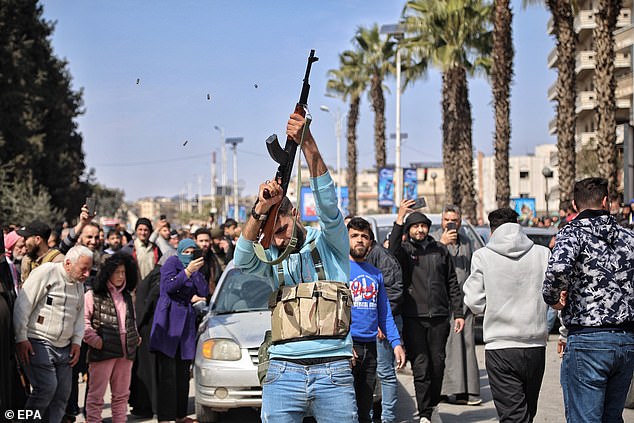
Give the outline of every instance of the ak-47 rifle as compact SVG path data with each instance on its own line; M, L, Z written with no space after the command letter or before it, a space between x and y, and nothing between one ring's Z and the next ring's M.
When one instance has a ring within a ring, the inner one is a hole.
M293 139L287 137L284 149L282 149L275 134L273 134L266 140L266 144L269 154L274 161L279 164L275 177L275 179L281 186L283 191L283 195L286 195L291 176L293 164L296 156L297 144ZM294 113L300 114L305 117L310 87L309 83L309 79L312 63L319 59L314 55L315 51L311 50L309 56L300 96L299 100L295 107ZM279 209L281 203L277 203L269 210L267 218L261 232L260 244L266 249L270 246Z

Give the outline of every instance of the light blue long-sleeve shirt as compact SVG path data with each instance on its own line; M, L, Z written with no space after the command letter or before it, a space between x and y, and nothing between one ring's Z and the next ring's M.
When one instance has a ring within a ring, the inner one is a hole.
M301 282L312 282L318 280L311 255L310 244L314 239L328 280L349 283L350 266L348 257L349 253L349 239L342 215L337 206L337 197L335 187L330 175L327 171L325 174L310 179L310 185L314 195L320 230L307 226L306 240L299 253L290 255L285 261L277 266L283 266L285 285L294 285ZM271 358L289 358L293 359L344 356L352 356L352 342L350 334L344 339L325 339L297 341L271 346L269 350ZM237 242L234 257L234 264L244 272L272 278L277 282L277 271L275 267L262 262L254 255L253 242L245 239L241 236ZM277 258L281 252L272 244L266 252L269 260Z

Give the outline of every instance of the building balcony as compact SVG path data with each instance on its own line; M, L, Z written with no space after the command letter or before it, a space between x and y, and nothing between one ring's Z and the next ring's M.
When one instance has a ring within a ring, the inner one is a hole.
M596 106L596 96L594 91L582 91L578 92L576 100L576 108L575 113L578 114L586 110L593 110Z
M629 26L618 30L614 32L615 44L615 51L619 51L624 49L629 48L634 44L634 25Z
M595 20L595 10L580 10L574 20L574 26L575 32L579 33L585 30L593 30L596 25ZM620 28L628 26L631 24L631 9L627 8L622 8L619 15L617 19L617 28Z
M588 145L596 145L596 130L591 132L585 132L579 133L575 135L575 141L576 151Z
M632 72L631 72L616 78L616 82L615 97L618 99L626 98L627 97L631 97L634 93L633 86L634 88L634 82L633 80L634 76Z
M549 123L549 135L556 135L557 131L557 117L555 116Z
M596 52L592 50L584 50L578 52L576 55L575 73L580 74L585 71L595 69L596 63ZM632 65L631 57L629 52L617 52L615 55L615 68L630 68ZM556 67L558 59L557 51L554 48L548 56L548 66L552 68Z
M557 97L557 82L555 79L555 82L549 87L548 92L548 97L547 97L549 101L555 101Z
M576 105L576 109L574 113L579 114L585 111L590 111L595 109L596 105L596 95L594 91L582 91L577 94ZM617 109L629 109L631 106L631 96L626 96L624 97L617 97L616 102ZM624 87L624 92L626 92L626 88ZM630 89L629 89L631 94L631 87Z
M555 47L549 54L547 60L547 64L549 68L555 68L557 64L558 58L557 48Z

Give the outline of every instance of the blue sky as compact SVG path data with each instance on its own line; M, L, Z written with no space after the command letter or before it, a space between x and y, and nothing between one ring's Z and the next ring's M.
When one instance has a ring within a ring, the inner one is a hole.
M211 151L215 150L220 159L220 136L213 126L223 127L227 137L245 137L238 149L239 182L246 194L255 194L258 183L273 176L276 167L266 154L264 140L273 132L283 136L287 119L297 100L309 50L313 47L320 60L313 65L309 103L313 118L312 129L328 165L336 166L335 117L319 110L321 104L345 114L349 106L325 95L327 71L338 66L338 54L351 46L350 41L357 27L398 22L403 2L379 0L325 0L312 2L220 0L216 1L129 1L43 0L45 19L57 22L52 40L56 56L67 59L75 88L83 88L85 114L77 120L83 136L86 166L95 168L99 182L125 190L127 200L156 195L176 195L190 183L195 193L201 176L203 193L209 193ZM515 73L511 102L512 126L511 155L531 153L534 145L556 142L548 133L548 123L554 114L554 104L547 101L547 90L557 75L546 66L547 57L555 42L545 33L549 13L542 7L521 8L521 1L513 1L514 17ZM402 97L402 131L409 134L402 151L403 163L441 160L440 74L432 69L427 78L409 87ZM491 88L481 76L470 81L474 149L492 155L493 122ZM364 96L358 130L359 168L369 168L374 162L373 139L373 114ZM386 104L387 134L395 132L395 80L387 80ZM394 162L394 142L388 139L388 162ZM345 166L345 131L341 152ZM230 162L229 180L233 173Z

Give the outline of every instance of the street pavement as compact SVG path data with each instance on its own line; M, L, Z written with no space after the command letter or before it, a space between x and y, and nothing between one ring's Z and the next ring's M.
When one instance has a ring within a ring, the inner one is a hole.
M559 381L559 373L560 359L556 351L557 335L550 335L546 356L546 367L540 395L537 415L533 423L565 423L565 418L562 393ZM487 375L484 369L484 345L478 345L476 349L480 371L480 380L482 404L478 406L452 405L444 403L440 404L439 410L443 423L498 422L497 416L492 399ZM418 422L411 369L408 367L398 372L399 390L399 403L397 413L398 423ZM220 423L242 423L259 422L259 415L257 410L249 409L240 409L221 414ZM109 393L107 391L103 416L105 422L110 422L110 414ZM190 384L190 417L195 418L194 409L194 388L193 380ZM634 422L634 409L624 409L623 418L625 422ZM135 420L132 416L128 416L130 422L149 422L155 420ZM81 383L79 399L84 397L83 392L85 384ZM76 422L84 422L83 417L79 417Z

